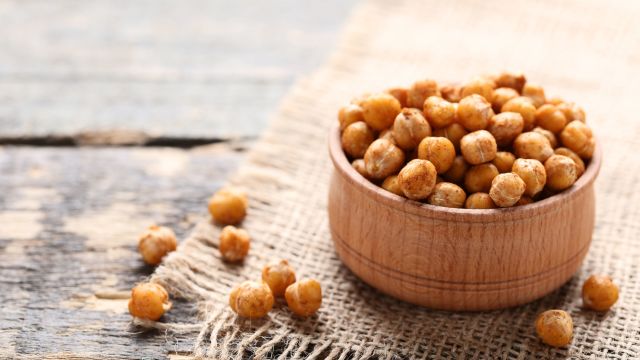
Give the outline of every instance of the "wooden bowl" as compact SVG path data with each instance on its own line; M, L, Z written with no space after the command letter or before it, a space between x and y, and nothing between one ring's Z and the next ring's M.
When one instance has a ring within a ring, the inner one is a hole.
M408 302L436 309L471 311L496 309L520 305L537 299L560 287L577 271L589 249L595 218L595 198L593 185L601 164L601 152L599 144L585 172L572 187L556 195L530 205L501 209L474 210L439 207L406 199L389 192L370 182L353 169L341 148L339 127L335 126L330 132L329 150L335 169L331 179L328 208L331 232L337 253L343 262L361 279L385 293Z

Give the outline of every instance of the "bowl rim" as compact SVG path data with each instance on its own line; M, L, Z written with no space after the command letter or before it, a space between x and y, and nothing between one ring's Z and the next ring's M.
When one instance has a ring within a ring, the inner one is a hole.
M339 124L335 123L330 129L329 138L329 153L336 172L362 192L362 194L375 200L389 207L411 214L434 219L451 220L463 222L488 222L516 220L557 210L559 206L573 199L589 189L597 177L601 167L602 153L601 144L594 135L596 144L594 153L582 176L569 188L557 194L531 204L507 208L483 209L452 208L437 206L408 199L392 193L380 187L364 177L353 168L342 149Z

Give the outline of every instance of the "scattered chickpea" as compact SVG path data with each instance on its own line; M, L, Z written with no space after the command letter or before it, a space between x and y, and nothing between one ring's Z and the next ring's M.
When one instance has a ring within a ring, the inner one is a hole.
M460 187L452 183L446 182L440 182L435 185L433 192L428 198L428 203L434 205L455 208L460 208L464 206L466 198L466 194L464 190Z
M583 122L586 122L586 115L583 109L575 104L571 103L562 102L562 103L557 104L557 108L564 114L568 122L576 120Z
M551 146L551 147L555 149L558 145L558 142L555 134L552 132L546 129L539 127L535 127L532 131L540 134L544 136L548 139Z
M530 197L526 195L522 195L520 199L518 200L514 206L521 206L530 204L534 202L533 198Z
M245 192L235 187L227 187L216 192L209 201L208 206L208 210L215 221L222 224L236 224L242 221L245 217L247 212L248 202L247 196Z
M366 171L372 179L383 179L389 176L397 173L404 163L405 157L404 152L398 147L389 141L384 139L378 139L371 144L365 153L364 158Z
M497 168L493 164L488 163L484 164L472 166L465 175L464 183L467 191L471 193L482 192L488 193L491 187L492 182L495 177L499 175Z
M577 177L579 178L585 171L585 165L583 160L574 152L567 148L563 147L559 147L554 150L555 155L563 155L568 157L572 159L575 163L577 167Z
M619 294L619 289L617 285L613 283L611 277L604 275L592 275L584 282L582 289L582 295L584 306L590 309L598 311L607 311L617 302Z
M427 198L432 192L436 184L437 171L435 167L429 160L415 159L405 165L400 172L398 176L398 181L404 195L408 198L414 200L422 200Z
M386 93L372 95L365 99L361 104L364 120L372 129L379 131L383 130L391 126L396 117L401 110L401 106L399 101L391 95Z
M387 92L397 99L400 104L402 108L406 108L408 106L407 101L408 93L408 89L403 87L395 87L387 90Z
M398 180L398 176L396 175L391 175L384 180L381 186L384 189L390 192L400 196L404 196Z
M440 90L442 98L450 102L455 103L459 102L462 97L461 98L462 87L457 85L445 85L440 88Z
M524 126L524 121L521 115L515 112L503 112L492 117L489 121L487 129L493 136L498 146L503 147L510 145L516 137L522 133Z
M274 296L279 297L284 296L287 287L296 281L296 277L294 269L290 266L288 260L281 260L273 261L264 266L262 273L262 280L267 284Z
M495 90L494 89L493 99L491 102L493 111L496 113L500 112L503 106L510 100L518 97L519 93L515 90L511 88L505 87L501 87Z
M219 250L224 260L231 262L236 262L241 261L245 258L249 251L250 245L250 236L246 230L237 228L229 225L224 227L220 233L219 242Z
M460 141L463 137L469 133L463 126L457 123L454 123L444 128L436 129L433 132L433 136L444 137L450 140L453 144L455 149L459 150L460 146Z
M152 225L139 237L138 250L147 264L152 265L157 265L161 262L162 258L170 252L175 251L177 246L177 242L175 234L170 228L156 225Z
M531 99L535 107L538 108L546 103L545 93L543 88L537 85L529 84L531 83L526 83L523 87L522 91L522 95Z
M567 312L560 310L548 310L539 315L535 323L536 330L537 334L545 344L555 347L561 347L569 344L572 338L573 332L573 322L571 317Z
M172 305L169 301L169 296L166 290L161 285L154 283L142 283L135 286L131 292L131 297L128 303L128 309L131 315L134 317L156 321L161 318L166 311L170 310Z
M546 171L544 166L540 161L533 159L516 159L513 165L512 171L520 177L525 182L526 187L524 194L530 197L533 197L543 189L546 183Z
M528 158L537 160L543 162L553 154L553 149L550 144L548 139L544 135L534 132L525 132L516 137L513 144L515 155L520 158Z
M515 173L506 173L498 175L493 179L489 193L489 194L496 205L500 207L510 207L516 204L525 191L526 185L524 181Z
M590 159L593 155L595 147L595 140L593 137L591 129L584 123L580 121L572 121L562 131L560 137L563 145L571 150L584 159Z
M511 172L514 163L516 159L515 155L510 152L503 151L496 153L496 157L490 162L498 168L499 173Z
M515 112L519 113L523 118L524 124L523 131L529 131L533 128L535 124L535 120L536 108L528 98L520 96L506 102L501 109L502 112Z
M408 90L407 95L407 106L415 108L422 109L425 101L428 97L433 96L441 96L437 83L433 80L423 80L415 82Z
M343 130L349 125L356 122L360 121L364 121L363 110L359 105L353 104L349 104L340 108L338 114L338 118L341 130Z
M424 112L425 116L431 125L436 128L440 128L447 127L456 121L456 108L454 104L440 97L435 96L431 96L424 101Z
M268 285L264 282L249 281L245 281L234 287L231 291L229 299L229 304L232 310L242 317L251 318L260 318L266 316L268 312L272 309L274 302L274 297L272 292Z
M447 172L443 173L443 177L449 181L455 183L459 184L463 182L465 174L470 166L466 162L462 156L456 156L453 161L450 168Z
M504 72L496 77L495 82L498 87L505 87L514 89L520 93L525 85L526 81L524 74L520 73L508 72Z
M496 141L492 134L485 130L479 130L466 135L461 139L460 146L461 152L464 158L469 164L476 165L492 161L496 157L497 149Z
M357 159L352 162L352 167L361 175L366 178L370 178L366 170L366 168L365 163L363 159Z
M566 119L563 113L559 110L553 105L549 104L545 104L536 109L536 123L541 127L555 133L562 131L566 124Z
M458 121L466 130L473 131L484 129L487 127L489 120L494 114L490 104L486 99L481 96L476 94L472 94L462 99L459 103L457 114Z
M366 123L360 121L351 124L346 127L342 133L341 138L342 149L350 156L354 158L358 158L362 157L371 143L375 140L374 133Z
M573 185L577 179L577 166L571 158L561 155L553 155L545 161L544 165L547 175L547 186L552 190L558 191L563 190Z
M493 201L488 193L480 192L476 192L467 197L465 204L465 208L470 209L492 209L496 207Z
M418 159L429 160L434 165L438 174L442 174L449 170L456 156L455 149L452 142L443 137L425 137L420 143L418 147Z
M378 136L378 139L385 139L389 141L395 145L398 145L395 139L393 131L390 129L386 129L382 131L381 131Z
M494 93L494 90L496 86L495 82L489 79L485 78L476 78L466 83L462 88L461 97L464 98L473 94L476 94L481 96L489 102L492 102Z
M393 136L398 146L404 150L411 150L418 146L421 140L431 135L431 127L420 110L412 108L404 108L395 119L393 125Z
M307 317L315 314L320 307L322 302L322 292L320 283L313 279L306 279L295 282L286 289L285 296L289 309L298 316Z

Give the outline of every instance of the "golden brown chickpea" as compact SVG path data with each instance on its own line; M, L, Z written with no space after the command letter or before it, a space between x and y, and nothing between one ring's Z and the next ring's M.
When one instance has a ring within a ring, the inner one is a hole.
M438 129L433 130L433 136L444 137L450 140L453 144L455 149L459 151L460 145L460 140L468 133L463 126L457 123L454 123L444 128Z
M547 185L551 190L560 191L565 189L573 185L577 179L577 165L569 157L561 155L553 155L547 159L544 164L547 175Z
M498 175L493 179L489 193L490 196L496 205L500 207L510 207L516 204L523 194L525 192L526 186L525 182L515 173L505 173Z
M220 233L219 242L219 250L224 260L231 262L236 262L241 261L245 258L249 251L250 245L250 237L247 231L242 229L239 229L233 226L225 226Z
M554 153L558 155L563 155L568 157L572 159L575 163L577 167L577 177L579 178L585 171L585 165L583 160L574 152L567 148L561 147L560 147L556 149L555 148Z
M388 93L395 97L399 102L402 108L404 108L408 107L407 102L408 89L403 87L395 87L387 90L387 94Z
M573 333L573 322L571 317L567 312L560 310L548 310L539 315L535 323L536 330L537 334L545 344L555 347L561 347L569 344L571 341Z
M609 276L603 275L592 275L584 282L582 289L582 295L584 306L590 309L598 311L607 311L617 302L619 294L618 286L614 284Z
M313 279L306 279L294 283L286 289L285 296L289 309L298 316L307 317L315 314L320 307L322 302L322 292L320 283Z
M510 100L518 97L519 93L515 90L511 88L506 87L502 87L495 90L494 93L492 102L492 108L495 113L499 113L504 105Z
M517 159L513 165L512 171L520 177L524 182L526 186L524 194L530 197L533 197L543 189L546 183L546 171L544 166L540 161L533 159Z
M449 181L455 183L460 184L463 182L465 174L470 166L466 162L462 156L456 156L453 161L448 171L443 174L443 177Z
M576 120L583 122L586 122L586 114L582 108L573 103L567 103L563 102L558 104L557 103L557 108L564 114L567 121L567 123Z
M394 145L398 145L394 137L393 131L390 129L384 129L386 130L381 131L378 136L378 139L385 139L393 143Z
M378 139L371 144L364 155L365 166L367 174L372 178L377 179L383 179L398 172L404 163L405 157L404 152L398 147L389 141L384 139Z
M442 98L450 102L455 103L459 102L462 97L461 96L462 88L461 86L450 84L452 85L448 85L442 86L440 90Z
M473 93L472 95L465 97L460 101L457 112L457 117L459 122L466 130L475 131L485 129L488 124L489 120L494 114L490 104L486 99L481 96Z
M366 171L366 167L363 159L357 159L352 162L352 167L361 175L366 178L369 178L369 176L367 172Z
M559 110L553 105L549 104L545 104L536 109L536 121L537 125L554 133L558 133L565 127L566 123L566 119L563 113Z
M248 202L247 196L245 192L237 188L231 187L220 189L220 190L213 195L208 204L208 210L215 221L222 224L236 224L242 221L245 217L247 212Z
M461 139L460 146L461 152L464 158L469 164L476 165L492 161L496 157L497 149L497 145L495 139L491 133L485 130L479 130L466 135Z
M523 117L519 113L513 112L503 112L492 117L489 122L487 129L493 136L498 146L505 147L511 144L516 137L522 133L524 125Z
M431 135L431 127L420 110L412 108L404 108L395 119L393 125L393 136L398 146L404 150L411 150L418 146L421 140L426 137Z
M402 190L398 181L398 177L397 175L394 175L387 177L383 182L381 186L384 189L390 192L400 196L404 196Z
M514 140L513 145L515 155L520 158L528 158L537 160L543 162L553 154L553 149L550 144L548 139L544 135L534 132L526 132L521 134Z
M264 282L248 281L244 281L232 289L229 298L229 304L232 310L240 316L242 317L254 319L264 317L272 309L274 302L274 297L272 292L268 285Z
M519 113L523 117L524 125L523 131L529 131L534 128L535 120L536 108L528 98L520 96L510 100L502 106L501 112L515 112Z
M521 92L526 82L525 76L521 73L505 72L497 76L495 80L497 87L503 87L515 89L519 93Z
M482 96L488 103L492 102L493 98L493 93L496 86L495 82L489 79L485 78L477 78L465 83L462 89L461 97L464 98L469 96L475 94Z
M459 208L463 207L466 199L466 195L463 189L456 185L452 183L446 182L438 182L435 186L433 191L428 198L428 203L432 205L455 208Z
M364 154L369 146L375 139L374 133L366 123L360 121L351 124L346 127L342 133L341 140L342 147L346 154L354 158L361 158Z
M361 104L364 120L369 127L375 130L380 131L390 127L398 114L401 110L401 106L399 101L391 95L386 93L372 95L365 99Z
M442 174L449 170L456 156L455 149L451 141L443 137L425 137L420 143L418 147L418 159L429 160L434 165L438 174Z
M338 113L338 118L340 126L340 130L344 130L347 126L353 123L360 121L364 121L363 110L359 105L353 104L348 104L342 107L341 107Z
M483 192L488 193L491 187L491 184L493 180L499 173L497 169L493 164L488 163L484 164L473 166L466 172L464 182L466 190L470 193Z
M290 266L288 261L283 259L284 260L273 261L264 266L262 273L262 279L264 283L266 283L271 290L274 296L284 296L287 287L296 281L296 277L294 269Z
M516 204L513 206L521 206L530 204L534 202L533 198L530 197L523 194Z
M537 85L529 84L531 83L526 83L523 87L522 91L522 95L531 99L535 107L538 108L546 103L545 93L543 88Z
M398 176L398 181L404 195L408 198L414 200L422 200L427 198L432 192L436 184L437 171L435 167L429 160L415 159L412 160L403 167Z
M548 139L550 144L552 148L556 148L558 144L555 134L548 130L544 129L540 127L535 127L532 131L540 134L544 136Z
M470 209L492 209L496 207L488 193L480 192L476 192L467 197L465 204L465 208Z
M456 121L456 109L455 104L436 96L431 96L424 102L424 112L425 116L431 125L436 128L440 128L447 127Z
M131 297L128 303L128 307L130 314L134 317L156 321L161 318L164 313L170 309L172 305L169 301L169 297L167 291L161 285L154 283L142 283L135 286L131 292Z
M423 108L425 100L431 96L441 96L437 83L433 80L423 80L415 83L408 89L407 96L407 105L410 107L421 109Z
M496 156L492 162L493 166L494 164L500 173L512 172L511 171L514 163L516 159L512 153L502 151L504 152L496 152Z
M139 237L138 250L147 264L152 265L157 265L161 262L162 258L170 252L176 250L177 244L175 233L170 228L154 225L152 225Z
M563 145L571 150L584 159L590 159L593 155L595 147L595 140L593 137L591 129L584 123L580 121L572 121L562 131L560 137Z

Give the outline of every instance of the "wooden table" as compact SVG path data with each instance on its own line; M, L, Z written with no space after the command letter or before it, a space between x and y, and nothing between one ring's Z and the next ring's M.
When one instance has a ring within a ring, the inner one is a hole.
M133 327L125 306L131 286L151 274L154 269L144 265L136 251L137 235L153 222L173 227L180 239L187 235L194 223L206 216L206 200L236 167L293 81L325 61L355 0L302 3L292 0L234 2L197 0L185 2L153 1L13 1L0 3L0 147L0 303L0 358L178 358L189 355L192 339ZM196 311L183 303L167 315L166 321L189 319Z

